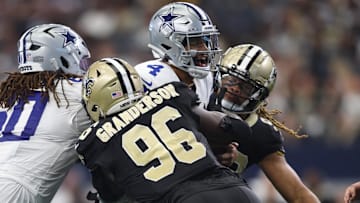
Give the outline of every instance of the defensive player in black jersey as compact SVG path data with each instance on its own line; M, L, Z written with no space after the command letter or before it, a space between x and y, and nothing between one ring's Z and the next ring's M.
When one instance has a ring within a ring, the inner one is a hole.
M76 149L83 163L91 171L93 184L103 201L118 201L124 194L137 202L172 203L205 203L260 202L239 175L218 163L208 144L206 139L200 131L200 123L213 122L207 128L212 131L231 137L224 132L229 124L224 118L224 114L209 112L198 106L198 99L196 94L183 83L179 82L168 83L144 94L141 80L135 69L124 60L116 58L104 58L92 64L86 74L83 92L83 98L90 117L96 122L80 136ZM207 114L210 119L206 119Z
M300 137L295 131L288 128L272 117L276 112L270 112L265 109L266 101L275 84L277 76L277 71L273 60L269 54L260 47L252 44L244 44L231 47L221 56L219 63L219 68L221 75L220 87L217 93L212 96L209 108L222 111L226 113L234 119L243 119L248 123L252 130L252 135L238 143L238 150L237 161L235 169L240 173L246 168L254 164L259 166L282 196L289 202L306 203L312 203L319 202L318 198L304 185L299 177L285 159L285 152L283 144L283 137L278 129L279 128L295 136ZM214 145L211 141L209 145Z

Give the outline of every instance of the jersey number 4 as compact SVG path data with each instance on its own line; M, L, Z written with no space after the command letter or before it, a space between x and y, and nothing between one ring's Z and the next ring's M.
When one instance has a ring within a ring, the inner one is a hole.
M45 108L47 101L42 100L40 92L35 92L35 94L29 97L29 103L24 103L23 101L19 102L13 107L12 111L7 112L5 111L0 112L0 127L1 131L0 138L0 142L7 141L25 140L29 140L31 136L33 136L41 118L43 112Z
M206 156L206 149L204 145L196 140L195 135L190 131L182 128L174 132L170 131L166 123L171 120L175 120L181 117L181 114L176 109L167 106L163 108L156 113L152 115L151 126L147 126L138 124L133 127L122 136L122 147L134 162L137 166L145 166L154 160L158 160L160 164L151 167L144 173L144 177L149 180L156 182L173 173L175 169L176 161L187 164L191 164Z

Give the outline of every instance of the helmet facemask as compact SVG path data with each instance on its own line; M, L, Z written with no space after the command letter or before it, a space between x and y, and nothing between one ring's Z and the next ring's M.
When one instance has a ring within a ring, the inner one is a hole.
M158 10L151 19L149 28L150 34L150 42L149 46L153 52L155 58L162 58L167 60L176 67L189 73L189 75L195 78L203 78L207 76L210 71L214 68L214 60L216 55L221 52L218 43L218 37L219 33L215 25L213 25L207 14L200 8L190 3L179 2L175 3L171 3ZM197 46L192 46L195 42Z
M250 113L257 109L257 108L264 98L266 98L268 93L266 88L257 82L245 77L241 76L224 75L221 80L223 95L221 99L221 104L222 108L228 111L240 114L243 113Z
M246 44L230 47L221 57L218 66L221 76L221 85L222 96L219 98L222 108L228 111L239 114L247 114L256 111L260 105L269 95L275 85L277 74L276 68L273 60L269 54L261 48L252 44Z
M186 34L182 42L182 46L181 51L182 49L179 60L180 64L173 64L182 68L189 73L189 75L195 78L202 78L206 77L209 72L214 70L214 61L215 57L220 51L217 49L218 45L217 34L211 34L207 35L201 34L191 34L193 35Z

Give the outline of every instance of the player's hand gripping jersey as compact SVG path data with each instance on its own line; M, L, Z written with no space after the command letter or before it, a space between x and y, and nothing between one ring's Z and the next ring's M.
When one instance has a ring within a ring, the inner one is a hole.
M182 83L173 83L165 85L150 92L136 104L128 109L112 117L108 117L94 124L80 136L77 150L84 163L92 172L94 185L105 200L115 200L122 196L121 190L129 196L140 202L146 202L155 201L168 192L176 185L219 165L209 147L205 137L198 131L199 117L191 111L192 107L197 104L197 95Z
M161 59L155 59L157 60L152 60L141 63L135 66L136 71L138 72L142 79L145 86L145 90L151 90L158 87L168 83L176 81L180 81L179 77L175 73L171 67L167 64L161 61ZM211 72L204 78L195 78L193 79L195 87L195 91L198 96L201 103L205 106L207 106L208 102L210 96L213 91L213 77Z
M29 103L19 102L10 109L0 109L0 147L1 151L0 162L0 179L15 181L23 185L30 191L49 203L56 191L52 188L58 188L68 170L77 159L77 155L74 146L80 133L90 125L90 120L81 102L81 96L82 80L77 78L72 80L70 85L67 81L63 81L63 87L59 84L56 89L60 100L60 107L59 109L51 92L50 94L49 101L43 100L40 91L34 91L33 95L29 97ZM67 103L62 92L62 87L69 103L67 108ZM50 122L53 121L56 116L56 122Z

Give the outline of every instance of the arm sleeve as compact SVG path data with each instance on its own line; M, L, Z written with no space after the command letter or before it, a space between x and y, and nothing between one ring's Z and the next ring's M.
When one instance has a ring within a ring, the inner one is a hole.
M242 141L250 136L252 132L250 128L247 123L242 120L237 119L233 119L223 113L215 111L209 111L205 110L200 107L193 107L194 113L198 115L200 119L200 129L208 139L210 143L210 145L216 143L211 143L213 141L218 143L216 144L228 144L232 142L238 142Z
M137 203L137 202L129 198L125 195L121 197L122 198L116 201L106 201L100 198L100 203Z
M94 188L97 190L101 199L102 200L106 202L116 202L120 200L123 197L124 193L123 189L118 186L119 184L116 183L112 177L113 177L112 173L110 171L106 170L101 167L97 167L97 168L91 171L92 176L92 180Z
M244 121L241 119L237 118L233 118L229 116L226 115L222 120L220 124L221 128L229 134L231 135L231 138L233 142L238 142L238 143L246 141L248 141L252 133L251 127Z

